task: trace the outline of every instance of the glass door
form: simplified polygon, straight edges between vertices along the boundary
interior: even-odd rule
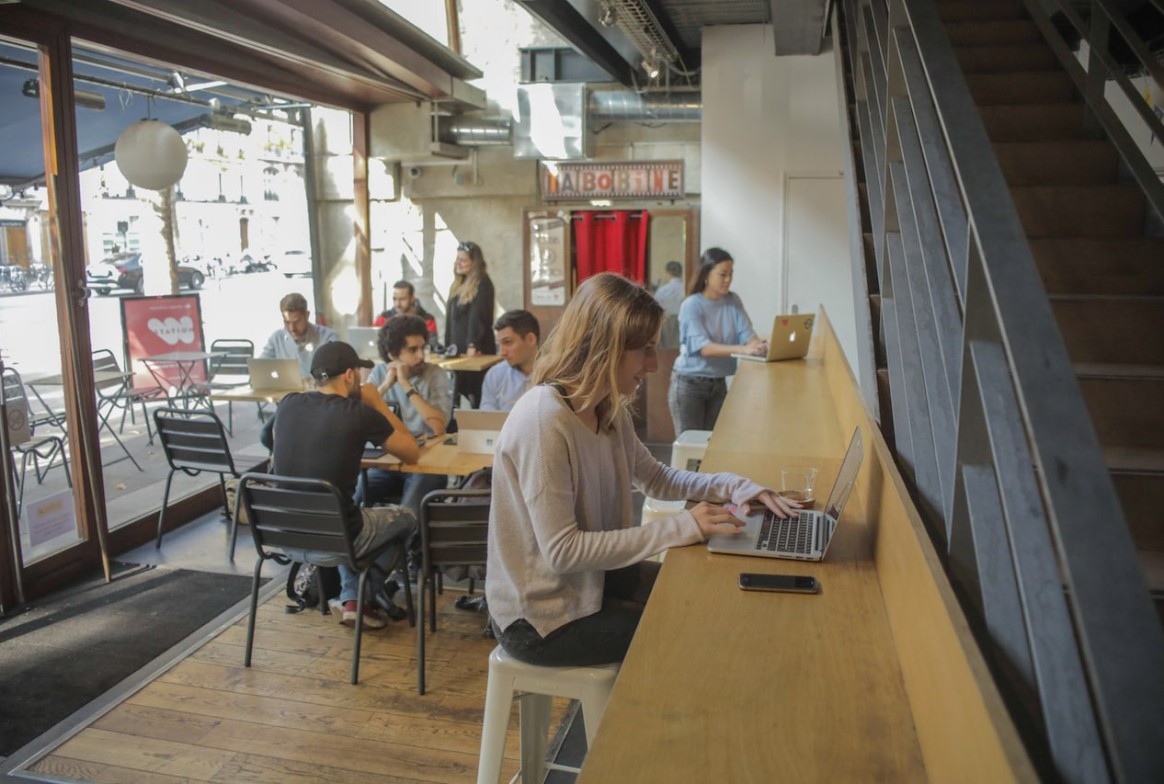
[[[84,424],[92,410],[76,411],[78,371],[69,361],[83,307],[83,295],[69,286],[76,273],[64,267],[80,230],[75,194],[75,157],[59,153],[75,119],[62,106],[70,98],[67,42],[62,36],[44,35],[41,40],[13,34],[7,19],[0,27],[0,203],[0,364],[2,368],[4,428],[0,439],[8,469],[3,472],[3,529],[0,546],[0,606],[5,611],[101,564],[94,533],[94,508],[83,500],[100,477],[84,465],[92,425]],[[76,259],[68,265],[82,270]]]

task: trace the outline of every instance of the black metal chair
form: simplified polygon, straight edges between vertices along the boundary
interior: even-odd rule
[[[421,567],[418,576],[418,637],[417,641],[418,663],[418,694],[425,694],[425,610],[427,593],[430,630],[436,633],[436,595],[443,567],[456,566],[485,565],[487,558],[487,535],[491,490],[437,490],[429,493],[422,499],[420,521],[421,547]]]
[[[158,401],[165,398],[165,392],[159,387],[133,388],[131,377],[127,378],[113,352],[107,348],[92,352],[93,368],[96,376],[95,385],[98,402],[99,426],[107,429],[130,459],[137,464],[119,438],[118,433],[123,432],[126,415],[130,416],[132,422],[136,422],[134,406],[139,404],[147,430],[147,442],[152,446],[154,434],[150,426],[146,405],[146,401]],[[116,409],[122,410],[121,422],[115,433],[109,420]]]
[[[217,415],[210,412],[164,408],[154,411],[155,428],[170,468],[166,480],[161,509],[159,513],[156,546],[160,548],[164,531],[163,525],[173,476],[179,470],[190,476],[196,476],[202,472],[217,473],[223,498],[224,510],[227,503],[225,475],[238,476],[223,425]],[[233,561],[236,542],[238,521],[236,516],[231,522],[230,542],[230,557]]]
[[[28,463],[32,462],[37,482],[41,483],[58,458],[63,468],[68,486],[72,487],[64,440],[64,430],[60,434],[36,434],[37,425],[55,424],[57,420],[50,417],[34,419],[21,376],[12,368],[4,368],[2,378],[4,403],[7,414],[7,428],[10,447],[15,454],[20,456],[20,468],[17,476],[14,459],[13,468],[18,490],[17,517],[21,514]]]
[[[226,390],[249,385],[250,382],[248,360],[254,356],[254,343],[246,339],[217,339],[210,344],[210,352],[223,354],[210,359],[209,391]],[[233,403],[228,400],[228,417],[227,432],[233,435]]]
[[[389,541],[363,554],[356,554],[353,545],[353,538],[344,521],[344,501],[338,490],[330,482],[260,473],[246,473],[239,482],[234,519],[246,514],[258,555],[255,566],[247,631],[244,665],[250,667],[262,567],[267,560],[287,556],[295,560],[322,566],[347,565],[359,573],[351,684],[357,683],[368,575],[377,557],[394,546],[400,548],[393,569],[402,564],[407,549],[398,541]],[[413,612],[411,593],[406,586],[409,615]]]

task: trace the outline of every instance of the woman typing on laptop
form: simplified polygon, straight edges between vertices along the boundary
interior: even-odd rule
[[[658,564],[644,560],[668,548],[702,542],[711,534],[738,531],[739,521],[718,503],[759,504],[785,516],[799,506],[747,479],[730,473],[700,474],[675,469],[656,461],[636,436],[628,407],[646,375],[658,369],[655,349],[664,313],[650,293],[621,276],[603,273],[583,282],[541,351],[531,379],[531,387],[510,412],[495,449],[486,592],[496,637],[513,657],[537,665],[582,666],[623,660],[657,575]],[[632,524],[631,492],[634,488],[659,499],[704,499],[693,508],[645,527]]]
[[[757,335],[739,297],[730,290],[734,266],[732,256],[720,247],[706,249],[701,259],[701,268],[679,310],[680,352],[673,365],[668,400],[676,435],[688,430],[712,430],[727,393],[726,378],[735,373],[737,361],[731,355],[737,353],[764,353],[768,344]]]

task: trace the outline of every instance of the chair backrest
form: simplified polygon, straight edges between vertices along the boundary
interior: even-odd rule
[[[156,430],[166,458],[172,469],[185,469],[190,472],[202,471],[237,474],[223,425],[215,414],[205,411],[187,411],[179,409],[163,408],[154,411]]]
[[[213,353],[220,353],[224,355],[210,359],[210,371],[212,379],[222,376],[249,378],[247,359],[254,357],[254,343],[247,339],[219,339],[211,342],[209,350]]]
[[[239,481],[235,513],[247,520],[257,549],[261,557],[269,557],[271,548],[287,552],[301,552],[346,556],[351,564],[356,562],[351,536],[345,524],[343,498],[333,484],[325,481],[259,473],[246,473]]]
[[[108,349],[100,349],[92,352],[93,369],[95,374],[106,372],[119,374],[123,372],[117,359],[113,352]],[[117,394],[121,391],[123,386],[127,386],[125,377],[120,377],[103,380],[99,379],[95,380],[95,385],[98,395],[104,397]]]
[[[486,564],[487,558],[487,537],[491,490],[437,490],[426,494],[421,505],[421,526],[422,569],[426,575],[430,569],[446,566]]]
[[[26,443],[31,439],[30,409],[22,381],[18,372],[11,368],[5,367],[2,375],[3,391],[3,398],[5,406],[9,443],[14,446]]]

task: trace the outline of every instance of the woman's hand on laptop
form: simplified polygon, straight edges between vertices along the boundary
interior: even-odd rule
[[[721,533],[738,534],[742,529],[744,522],[736,517],[722,505],[705,502],[700,502],[690,510],[700,528],[702,535],[706,538],[715,533]]]
[[[753,336],[749,341],[742,346],[739,353],[762,354],[766,354],[768,349],[767,342],[763,340],[758,336]]]
[[[796,514],[802,507],[801,503],[780,495],[772,490],[765,489],[756,496],[740,506],[740,513],[746,516],[759,506],[765,507],[782,518],[787,518]]]

